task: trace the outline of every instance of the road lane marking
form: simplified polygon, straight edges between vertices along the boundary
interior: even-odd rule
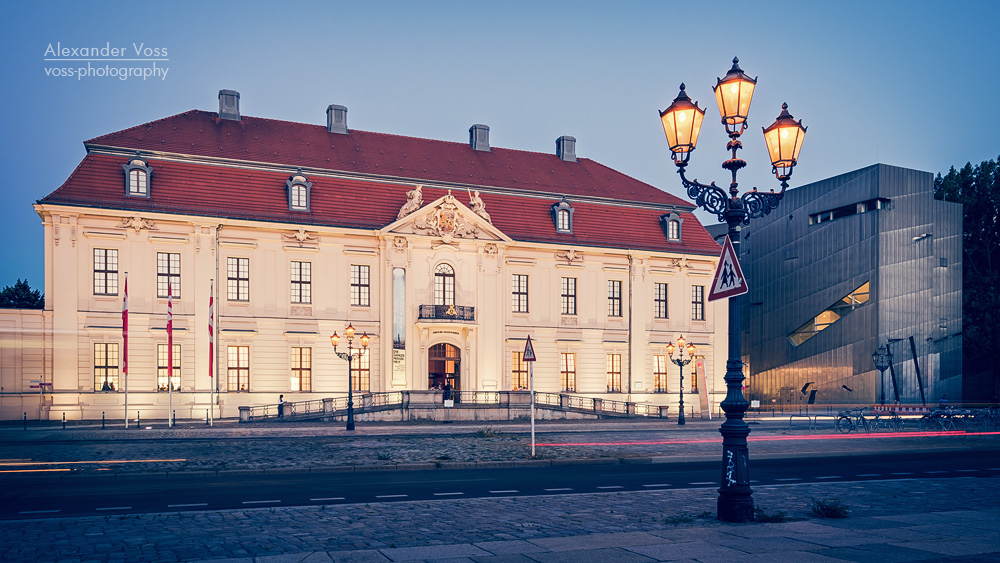
[[[97,508],[94,510],[99,511],[122,510],[129,510],[133,508],[130,506],[122,506],[120,507],[109,507]]]
[[[915,473],[911,472],[892,472],[891,475],[912,475]]]
[[[693,482],[687,484],[691,485],[713,485],[717,484],[713,481],[714,482]]]
[[[958,469],[957,472],[977,472],[980,470],[976,469]]]
[[[815,478],[817,479],[834,479],[841,478],[841,476],[837,475],[834,475],[830,476],[821,476]]]
[[[408,496],[409,495],[401,494],[396,494],[392,495],[376,495],[375,499],[376,498],[404,498]]]
[[[325,498],[310,498],[309,500],[314,502],[329,501],[341,500],[345,500],[345,498],[343,497],[327,497]]]
[[[510,494],[519,493],[519,491],[517,490],[490,490],[489,492],[493,494]]]
[[[621,486],[597,486],[598,489],[622,489],[625,487]]]
[[[855,476],[860,477],[877,477],[882,475],[880,474],[858,474]]]
[[[282,501],[278,500],[256,500],[254,501],[243,501],[242,504],[262,504],[279,503]]]
[[[38,510],[22,511],[17,514],[38,514],[57,513],[61,511],[58,508],[53,510]]]
[[[433,493],[434,496],[448,496],[463,495],[466,493],[462,492],[441,492],[439,493]]]
[[[934,471],[925,471],[922,473],[929,474],[941,474],[948,473],[948,471],[941,470],[938,470]]]
[[[986,470],[991,471],[1000,471],[1000,467],[995,467],[997,468],[989,468]]]
[[[168,505],[168,508],[179,508],[194,507],[207,506],[207,503],[188,503],[184,504],[174,504]]]
[[[671,486],[670,484],[662,483],[660,484],[647,484],[641,485],[644,487],[667,487]]]
[[[799,478],[776,478],[775,481],[800,481],[803,479]]]
[[[570,488],[547,488],[543,491],[550,492],[571,491],[574,489]]]

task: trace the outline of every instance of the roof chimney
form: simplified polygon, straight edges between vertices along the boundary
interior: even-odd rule
[[[556,153],[559,158],[565,161],[575,162],[577,161],[575,150],[576,139],[571,136],[562,136],[555,140],[556,146]]]
[[[329,105],[327,109],[327,128],[328,132],[342,134],[348,134],[347,121],[347,107],[340,105]]]
[[[222,119],[235,120],[239,121],[241,118],[239,107],[239,100],[240,96],[239,92],[232,90],[219,90],[219,117]]]
[[[490,152],[489,137],[489,128],[487,125],[479,124],[475,124],[469,129],[470,137],[470,145],[474,150]]]

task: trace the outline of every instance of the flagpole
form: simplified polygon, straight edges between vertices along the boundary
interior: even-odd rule
[[[209,425],[214,427],[214,381],[213,372],[215,360],[214,347],[214,279],[210,279],[210,286],[209,315],[209,361],[210,395]]]
[[[128,293],[127,278],[128,274],[126,270],[125,274],[124,292],[122,316],[123,328],[123,343],[124,347],[123,362],[124,398],[124,419],[125,429],[128,429],[128,388],[127,384],[128,370]]]
[[[168,410],[167,416],[168,418],[168,428],[173,426],[172,407],[172,365],[173,361],[172,348],[172,285],[168,282],[167,324],[166,328],[168,340],[167,362]]]

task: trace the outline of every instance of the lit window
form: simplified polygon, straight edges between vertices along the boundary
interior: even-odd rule
[[[621,392],[621,354],[607,354],[607,392]]]
[[[351,306],[370,306],[370,267],[367,265],[351,265]]]
[[[551,210],[557,233],[573,233],[573,216],[574,210],[567,199],[564,196],[561,201],[551,206]]]
[[[125,184],[126,194],[130,196],[141,197],[149,197],[149,188],[152,169],[145,160],[144,160],[135,155],[127,164],[123,165],[126,180]]]
[[[229,257],[227,260],[227,274],[228,278],[227,293],[228,300],[233,301],[249,301],[249,258],[241,258]]]
[[[704,286],[694,285],[692,289],[691,316],[691,320],[700,321],[705,321],[704,304],[705,304],[704,297]]]
[[[668,319],[667,296],[667,283],[654,283],[654,317],[658,319]]]
[[[437,266],[435,270],[435,286],[434,293],[435,305],[454,305],[455,301],[455,277],[454,270],[449,264],[443,263]]]
[[[104,249],[94,248],[94,295],[118,295],[118,249]]]
[[[171,296],[175,298],[180,297],[180,253],[163,253],[157,252],[157,298],[168,298],[168,288]]]
[[[566,315],[577,315],[577,299],[576,288],[577,278],[561,277],[561,314]]]
[[[250,371],[249,346],[228,346],[228,374],[227,382],[229,391],[247,392],[250,388]]]
[[[528,275],[518,274],[512,274],[512,311],[516,313],[528,313]]]
[[[512,385],[513,390],[527,390],[529,385],[528,376],[528,363],[523,358],[523,352],[516,351],[512,353]]]
[[[622,303],[621,292],[622,282],[619,280],[608,280],[607,284],[608,290],[608,316],[613,317],[622,317]]]
[[[668,359],[666,355],[654,355],[654,392],[661,393],[667,392],[667,375]]]
[[[561,389],[564,392],[576,392],[576,369],[575,364],[576,357],[575,353],[561,353],[561,369],[560,373]]]
[[[299,211],[310,211],[310,197],[312,184],[301,172],[300,168],[296,174],[292,175],[286,182],[286,186],[288,194],[289,209]]]
[[[94,357],[95,391],[118,391],[119,367],[119,348],[117,343],[95,343],[94,348]]]
[[[311,391],[311,348],[305,347],[292,347],[290,387],[290,391]]]
[[[291,302],[297,304],[307,304],[311,303],[311,262],[306,262],[292,261],[290,275]]]
[[[699,367],[703,366],[704,358],[703,356],[693,356],[690,364],[689,393],[694,394],[699,394],[699,388],[698,371]]]
[[[364,349],[359,352],[359,357],[351,362],[351,383],[353,391],[362,391],[366,392],[370,390],[370,349]]]
[[[157,391],[168,391],[167,383],[168,379],[168,371],[167,344],[157,344]],[[171,372],[169,378],[171,382],[173,391],[180,391],[181,346],[176,343],[173,347],[173,354]]]
[[[797,347],[818,333],[827,328],[842,317],[870,300],[870,282],[867,282],[798,328],[788,336],[790,342]]]

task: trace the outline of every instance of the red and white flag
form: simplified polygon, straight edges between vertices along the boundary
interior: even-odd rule
[[[214,345],[215,341],[214,336],[214,280],[212,280],[210,287],[209,312],[209,323],[208,327],[209,341],[209,377],[213,378],[214,356]]]
[[[172,390],[172,369],[173,359],[172,350],[173,352],[172,339],[172,286],[168,281],[167,323],[166,328],[168,341],[167,358],[167,381],[168,389]]]
[[[127,377],[128,369],[128,296],[127,273],[125,273],[124,290],[124,295],[122,309],[123,337],[123,345],[124,351],[123,355],[122,372],[125,377]]]

